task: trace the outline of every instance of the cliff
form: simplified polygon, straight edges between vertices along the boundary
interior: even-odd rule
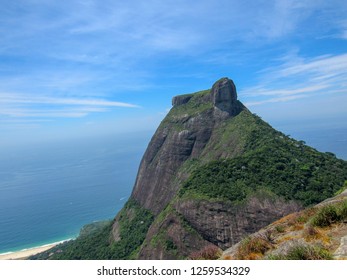
[[[50,258],[71,259],[178,259],[188,258],[206,248],[220,248],[224,250],[236,244],[245,237],[289,214],[318,203],[333,196],[347,178],[347,162],[337,159],[332,153],[321,153],[308,146],[302,141],[297,141],[274,129],[259,117],[253,114],[238,100],[236,88],[232,80],[223,78],[214,83],[211,89],[172,98],[173,107],[161,123],[151,140],[141,162],[133,191],[129,200],[111,223],[97,233],[78,239],[53,253]]]

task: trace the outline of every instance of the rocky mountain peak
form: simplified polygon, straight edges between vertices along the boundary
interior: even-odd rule
[[[223,78],[214,83],[210,93],[211,97],[211,101],[213,102],[214,106],[220,109],[220,110],[225,111],[231,114],[232,114],[233,110],[233,108],[237,100],[237,95],[236,88],[233,81],[227,78]]]
[[[177,106],[185,104],[194,96],[192,94],[188,94],[186,95],[180,95],[173,97],[172,102],[172,106]]]
[[[205,95],[200,99],[199,103],[206,103],[211,102],[217,111],[220,111],[216,115],[221,114],[226,116],[230,115],[235,116],[240,112],[240,107],[237,101],[237,95],[236,88],[234,82],[230,79],[225,77],[220,79],[214,83],[212,87],[209,91],[207,95]],[[186,95],[181,95],[173,97],[172,102],[173,107],[183,105],[187,103],[191,100],[194,95],[192,94],[184,94]]]

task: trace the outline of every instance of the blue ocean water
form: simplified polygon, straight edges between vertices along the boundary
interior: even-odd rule
[[[75,237],[83,225],[99,220],[112,219],[125,203],[131,192],[142,155],[149,141],[149,133],[142,135],[128,135],[79,140],[32,146],[18,150],[2,151],[0,159],[0,254],[39,246]]]
[[[99,220],[112,219],[125,203],[131,192],[133,186],[140,161],[152,133],[138,134],[79,140],[26,147],[20,150],[1,151],[0,156],[0,254],[34,247],[76,237],[83,225]],[[347,160],[347,127],[329,128],[299,128],[295,126],[277,126],[276,128],[299,140],[304,140],[309,145],[323,152],[329,151],[335,153],[337,157]]]
[[[339,126],[332,127],[334,126],[318,127],[320,126],[313,127],[309,127],[305,125],[299,127],[291,125],[289,126],[280,126],[276,128],[285,133],[290,135],[292,138],[305,141],[307,145],[313,147],[321,152],[331,152],[335,154],[337,158],[347,160],[347,123]]]

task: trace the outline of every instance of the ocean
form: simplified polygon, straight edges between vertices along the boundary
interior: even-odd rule
[[[12,252],[44,245],[76,237],[83,225],[96,221],[114,218],[126,201],[131,193],[135,180],[140,161],[150,139],[151,133],[128,135],[79,140],[32,146],[15,150],[2,151],[0,159],[0,253]],[[347,160],[347,129],[343,127],[338,128],[314,129],[299,129],[295,127],[280,127],[275,127],[299,140],[304,140],[308,144],[323,152],[329,151],[335,153],[337,157]]]
[[[306,144],[316,149],[321,152],[330,152],[335,154],[337,158],[347,160],[347,122],[346,124],[335,126],[321,126],[309,127],[306,125],[298,126],[288,125],[290,126],[285,125],[276,127],[275,128],[287,134],[291,137],[297,140],[302,140],[306,142]]]
[[[16,150],[1,151],[0,164],[0,254],[36,247],[76,237],[83,225],[96,221],[112,219],[122,207],[131,193],[135,180],[140,161],[150,139],[149,133],[133,135],[110,136],[100,139],[96,138],[92,139],[76,140],[32,146]]]

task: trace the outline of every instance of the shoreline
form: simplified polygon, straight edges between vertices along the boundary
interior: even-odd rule
[[[0,254],[0,260],[24,260],[29,257],[36,254],[44,252],[56,246],[57,245],[73,239],[74,238],[72,238],[52,243],[40,246],[24,249],[18,251],[5,253]]]

